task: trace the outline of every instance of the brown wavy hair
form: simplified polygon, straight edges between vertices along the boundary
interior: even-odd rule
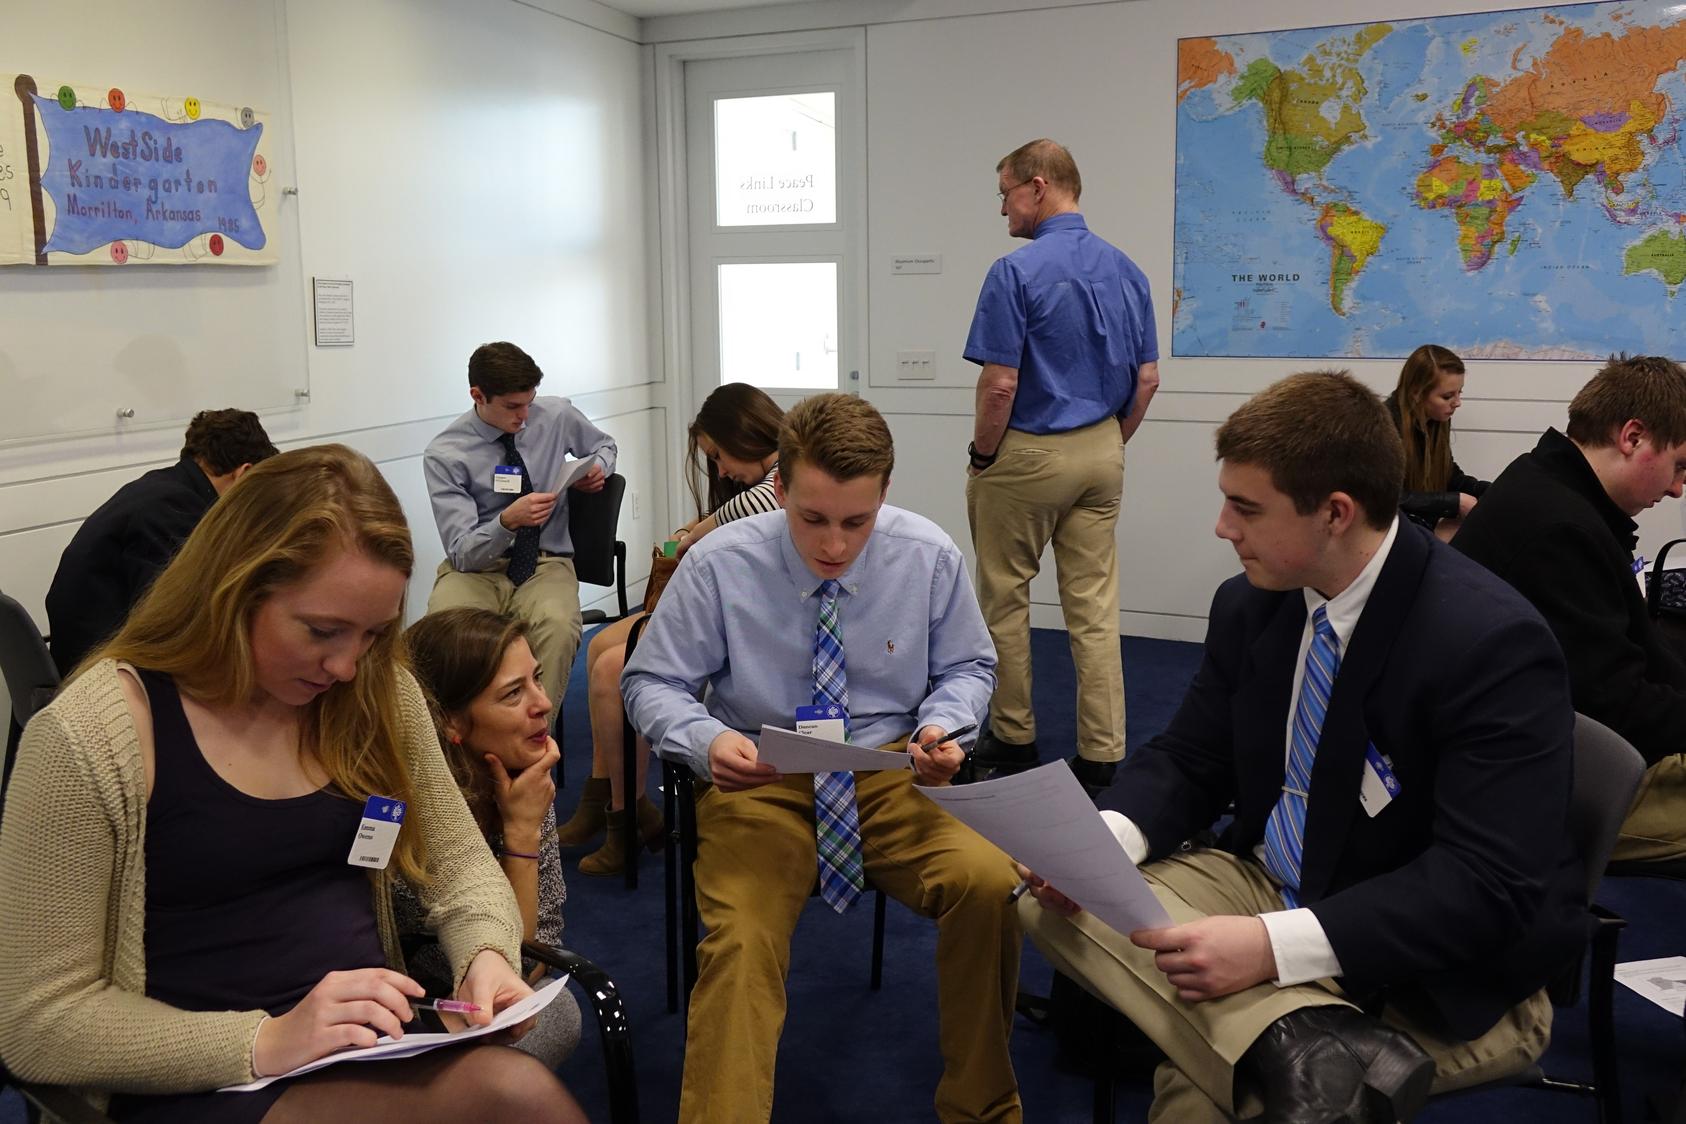
[[[710,513],[746,487],[720,475],[716,465],[701,454],[698,438],[704,435],[720,449],[736,458],[748,461],[759,461],[778,452],[780,430],[785,412],[762,390],[747,383],[727,383],[718,387],[706,397],[689,428],[690,488],[700,516]]]
[[[1446,347],[1426,343],[1413,351],[1404,364],[1393,397],[1399,411],[1400,432],[1405,458],[1404,488],[1406,492],[1437,492],[1445,490],[1451,477],[1450,424],[1427,418],[1423,407],[1442,373],[1465,374],[1465,368],[1460,358]]]
[[[337,549],[354,550],[410,576],[415,561],[405,517],[393,492],[372,461],[344,445],[321,445],[285,452],[255,465],[215,503],[113,637],[78,669],[110,657],[171,676],[182,691],[211,706],[229,706],[248,700],[257,688],[250,627],[257,609],[279,588],[303,580]],[[383,629],[358,661],[354,679],[336,683],[303,707],[302,737],[340,794],[358,803],[377,793],[409,802],[414,791],[402,738],[399,686],[407,671],[397,628]],[[393,856],[398,874],[414,882],[426,882],[426,862],[420,831],[401,831]]]
[[[427,614],[404,632],[404,640],[414,672],[427,697],[446,761],[478,826],[489,842],[501,826],[491,774],[480,755],[467,748],[467,738],[455,744],[445,735],[447,719],[464,720],[471,704],[492,682],[510,645],[529,634],[528,621],[479,608],[463,607]]]

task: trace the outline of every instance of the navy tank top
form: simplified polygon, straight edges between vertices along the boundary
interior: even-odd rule
[[[299,797],[269,800],[242,793],[216,773],[197,745],[173,681],[166,675],[142,670],[152,711],[156,762],[154,784],[147,806],[145,943],[146,995],[184,1010],[264,1009],[274,1016],[291,1008],[330,971],[385,966],[386,960],[377,928],[369,872],[346,863],[363,807],[330,787]]]

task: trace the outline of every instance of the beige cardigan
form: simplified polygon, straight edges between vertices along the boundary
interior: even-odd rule
[[[0,1057],[20,1079],[81,1087],[101,1100],[106,1092],[169,1093],[207,1090],[255,1079],[251,1054],[264,1011],[187,1012],[146,997],[144,933],[146,790],[135,726],[113,662],[107,659],[87,671],[31,721],[22,739],[0,829]],[[408,672],[401,673],[401,742],[408,749],[414,787],[405,830],[424,831],[433,887],[423,905],[459,982],[474,955],[495,948],[519,971],[520,916],[509,884],[478,831],[444,762],[420,689]],[[378,927],[390,966],[403,970],[390,901],[390,870],[370,874]]]

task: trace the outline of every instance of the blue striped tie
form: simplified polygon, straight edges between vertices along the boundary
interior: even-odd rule
[[[1313,636],[1306,658],[1304,676],[1295,712],[1283,790],[1266,824],[1264,866],[1283,884],[1282,895],[1289,908],[1297,908],[1309,787],[1317,747],[1327,711],[1333,683],[1341,662],[1339,640],[1327,619],[1325,606],[1318,606],[1313,615]]]
[[[815,773],[816,836],[821,897],[838,913],[845,912],[864,891],[864,872],[854,778],[851,772]],[[839,586],[836,580],[825,580],[819,587],[820,606],[813,655],[814,705],[836,704],[844,711],[845,737],[850,735],[845,659],[836,602]]]

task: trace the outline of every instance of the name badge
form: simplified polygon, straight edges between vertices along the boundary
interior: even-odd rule
[[[494,469],[493,487],[495,493],[506,494],[519,494],[522,489],[522,482],[523,470],[518,466],[497,465]]]
[[[376,795],[367,799],[361,820],[347,860],[349,865],[357,865],[379,870],[387,867],[407,808],[403,801]]]
[[[1368,816],[1373,818],[1401,792],[1401,786],[1388,761],[1371,742],[1366,751],[1366,761],[1362,777],[1359,797],[1361,806]]]
[[[797,707],[794,726],[797,733],[839,742],[846,741],[845,722],[845,712],[841,706],[834,703]]]

